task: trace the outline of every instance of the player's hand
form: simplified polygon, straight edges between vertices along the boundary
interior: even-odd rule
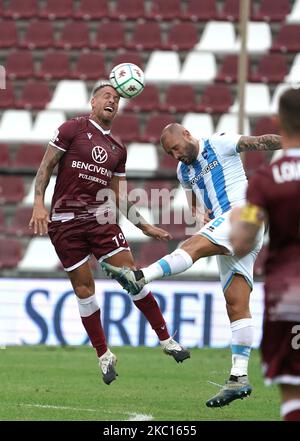
[[[34,206],[32,215],[31,219],[29,223],[29,228],[32,229],[33,227],[34,234],[38,234],[42,236],[43,235],[48,233],[48,225],[51,221],[49,217],[49,214],[46,208],[42,205],[37,205],[39,206]]]
[[[203,223],[204,225],[211,221],[212,219],[210,217],[211,212],[212,214],[212,210],[209,209],[205,211],[203,218]]]
[[[154,226],[147,224],[149,225],[145,225],[142,229],[143,233],[147,236],[149,236],[161,241],[167,241],[172,239],[173,238],[172,235],[165,230],[161,228]]]

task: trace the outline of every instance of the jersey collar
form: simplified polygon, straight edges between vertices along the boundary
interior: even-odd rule
[[[106,135],[110,134],[110,130],[105,130],[93,120],[89,119],[89,120],[96,128],[102,132],[102,134]]]

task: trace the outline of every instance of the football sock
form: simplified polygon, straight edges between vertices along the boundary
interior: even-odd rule
[[[284,421],[300,421],[300,399],[295,399],[284,402],[281,406],[281,415]]]
[[[83,325],[89,337],[91,342],[97,353],[98,357],[104,354],[107,350],[106,340],[100,317],[100,309],[95,294],[85,299],[81,299],[76,296],[78,303],[79,311]]]
[[[150,291],[147,296],[139,300],[134,300],[134,302],[137,307],[144,315],[146,317],[152,328],[156,333],[160,341],[161,340],[167,340],[170,336],[168,332],[167,326],[157,302]]]
[[[181,249],[177,249],[170,254],[165,256],[159,260],[147,267],[141,269],[144,275],[145,280],[147,283],[153,280],[158,279],[183,272],[189,268],[193,265],[193,261],[191,257],[188,253]]]
[[[231,377],[237,377],[247,375],[248,365],[253,338],[253,327],[251,318],[247,318],[243,319],[237,320],[230,324],[232,332],[232,343],[231,347],[232,351],[232,367],[230,373]],[[234,378],[230,378],[233,380],[234,382]]]

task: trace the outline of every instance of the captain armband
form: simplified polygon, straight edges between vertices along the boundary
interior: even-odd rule
[[[241,209],[240,220],[260,227],[263,224],[264,220],[264,214],[263,210],[259,207],[255,205],[249,203]]]

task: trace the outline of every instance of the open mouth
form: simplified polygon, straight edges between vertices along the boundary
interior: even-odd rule
[[[110,113],[113,113],[114,111],[113,107],[107,106],[103,109],[106,111]]]

